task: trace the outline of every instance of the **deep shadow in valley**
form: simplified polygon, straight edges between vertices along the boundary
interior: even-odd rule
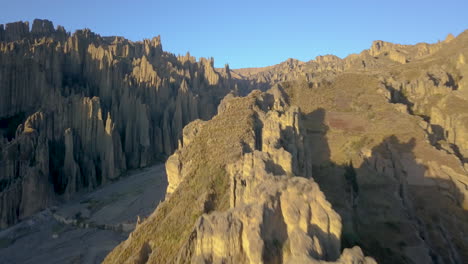
[[[342,248],[348,248],[357,245],[361,247],[366,255],[372,256],[380,263],[465,263],[468,259],[468,248],[465,242],[468,231],[463,225],[468,221],[468,212],[461,207],[464,196],[452,181],[439,178],[429,178],[425,175],[428,168],[417,161],[413,151],[416,143],[414,138],[402,143],[396,136],[388,137],[372,148],[370,152],[351,155],[349,161],[344,164],[337,164],[332,161],[328,137],[329,128],[325,123],[326,111],[321,108],[303,115],[302,122],[306,146],[310,151],[313,173],[313,177],[342,219],[343,227],[341,242]]]

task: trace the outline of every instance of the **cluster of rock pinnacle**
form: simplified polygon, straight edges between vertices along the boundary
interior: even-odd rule
[[[91,190],[123,176],[128,169],[140,168],[165,160],[169,184],[164,202],[106,257],[105,263],[449,263],[468,262],[468,122],[468,32],[435,44],[400,45],[376,40],[369,49],[342,59],[332,55],[320,56],[308,62],[291,59],[271,67],[231,70],[214,68],[213,59],[196,59],[189,55],[179,56],[163,51],[160,38],[135,42],[119,37],[102,37],[85,28],[72,34],[49,21],[36,19],[30,28],[26,21],[0,25],[0,228],[5,228],[57,202],[71,199],[77,192]]]

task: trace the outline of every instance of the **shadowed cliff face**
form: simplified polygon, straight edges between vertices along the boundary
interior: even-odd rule
[[[463,263],[466,258],[466,246],[463,235],[467,233],[468,212],[462,206],[466,194],[450,178],[446,179],[441,175],[431,175],[430,171],[440,166],[439,161],[433,161],[427,165],[413,153],[417,141],[413,137],[407,142],[400,142],[397,136],[390,136],[367,152],[357,156],[350,155],[349,162],[342,164],[333,162],[327,134],[329,129],[326,123],[326,110],[319,108],[305,117],[311,127],[322,127],[320,131],[311,129],[307,135],[310,140],[310,148],[316,150],[311,156],[313,160],[313,175],[323,192],[343,219],[343,231],[341,242],[343,247],[360,246],[366,255],[372,256],[380,263]]]
[[[272,103],[267,94],[256,100],[261,111],[249,113],[250,125],[236,127],[254,138],[239,139],[241,134],[198,134],[220,120],[229,120],[224,111],[207,123],[193,122],[184,131],[184,146],[168,159],[166,165],[169,183],[167,200],[123,243],[105,259],[108,263],[134,260],[138,263],[194,262],[201,263],[311,263],[315,260],[360,263],[373,260],[364,258],[362,253],[346,255],[346,249],[338,259],[337,248],[358,246],[368,255],[383,263],[465,263],[467,256],[466,224],[468,203],[466,163],[459,153],[442,148],[443,142],[435,142],[433,138],[447,140],[447,136],[434,133],[448,129],[463,130],[464,122],[451,122],[453,117],[463,120],[466,93],[459,93],[465,68],[457,68],[457,74],[451,73],[454,57],[460,62],[458,51],[464,54],[467,33],[463,33],[458,39],[435,44],[399,45],[378,41],[370,49],[342,60],[333,56],[323,56],[307,63],[291,60],[267,68],[233,70],[231,76],[269,84],[281,83],[287,93]],[[405,90],[391,84],[388,78],[414,77],[423,83],[426,76],[440,85],[424,87],[418,94],[441,94],[454,104],[442,111],[450,116],[449,121],[438,127],[417,111],[418,107],[433,108],[432,101],[423,96],[416,101]],[[294,183],[282,181],[295,174],[314,178],[310,183],[300,182],[304,188],[312,182],[317,183],[320,191],[310,189],[299,191],[303,196],[289,200],[282,197],[294,197]],[[340,215],[339,228],[318,228],[306,216],[317,215],[317,211],[326,213],[329,219],[335,219],[335,212]],[[234,111],[241,116],[244,105],[226,96],[219,109]],[[279,114],[280,118],[265,119],[287,103],[298,122],[286,122],[288,113]],[[423,66],[434,61],[444,64],[440,73],[425,74]],[[199,195],[193,195],[213,188],[196,184],[209,179],[225,187]],[[332,204],[331,209],[318,199],[306,206],[302,203],[319,192]],[[206,156],[194,150],[201,147],[205,149],[222,149],[216,156],[208,154],[205,163],[197,158]],[[227,145],[237,143],[235,155],[225,159],[224,151]],[[211,166],[211,162],[224,165],[216,172],[199,169]],[[194,202],[197,206],[186,206],[191,196],[200,198]],[[463,140],[451,141],[456,148],[462,150]],[[230,201],[229,206],[217,204],[219,197]],[[412,69],[418,74],[406,76]],[[263,109],[260,102],[270,102]],[[191,209],[181,212],[179,207]],[[285,188],[279,190],[277,184]]]
[[[102,37],[86,29],[71,34],[45,20],[35,20],[30,31],[27,23],[18,22],[0,26],[0,213],[0,229],[78,192],[91,189],[117,179],[128,169],[146,166],[168,156],[166,168],[169,183],[166,200],[120,245],[105,258],[108,263],[314,263],[321,261],[344,263],[375,263],[372,257],[383,263],[463,263],[467,261],[467,185],[467,80],[468,32],[435,44],[399,45],[380,41],[374,42],[370,49],[343,59],[328,54],[306,63],[291,59],[280,64],[264,68],[234,70],[213,68],[213,60],[173,55],[163,51],[159,37],[134,43],[121,37]]]
[[[233,76],[236,74],[246,79],[272,84],[284,82],[301,80],[307,83],[306,87],[322,89],[325,94],[328,86],[333,83],[335,78],[348,73],[366,73],[370,75],[377,76],[380,82],[375,88],[385,95],[390,102],[400,105],[399,110],[421,117],[427,122],[426,130],[431,139],[431,144],[449,153],[457,155],[462,163],[467,164],[468,146],[467,130],[468,132],[468,85],[467,81],[468,69],[467,63],[468,51],[468,32],[465,31],[455,38],[451,35],[444,41],[433,44],[421,43],[414,45],[405,45],[395,44],[383,41],[374,41],[370,49],[354,54],[342,59],[332,55],[319,56],[314,60],[303,62],[291,59],[277,65],[261,68],[253,68],[233,70]]]
[[[398,105],[387,103],[385,95],[377,89],[379,81],[363,74],[349,74],[337,78],[323,90],[314,88],[302,82],[285,84],[292,103],[301,107],[303,119],[305,148],[311,151],[312,175],[329,201],[342,218],[343,232],[341,239],[343,247],[360,246],[366,255],[372,256],[380,263],[466,263],[467,205],[468,194],[466,188],[467,174],[457,156],[438,149],[431,145],[431,141],[425,129],[425,121],[406,112],[401,112]],[[352,98],[343,102],[342,98]]]
[[[0,27],[0,155],[0,210],[0,227],[6,227],[46,206],[57,198],[67,198],[77,191],[92,189],[108,181],[116,179],[128,169],[143,167],[163,159],[177,147],[183,127],[194,119],[210,119],[215,113],[219,102],[228,92],[244,93],[248,83],[231,79],[228,68],[219,73],[213,69],[213,60],[201,59],[198,63],[191,55],[177,57],[163,51],[159,37],[139,42],[132,42],[120,37],[102,37],[86,29],[70,34],[61,27],[55,29],[50,21],[35,19],[30,32],[28,23],[19,22]]]
[[[148,219],[138,226],[128,239],[113,250],[105,259],[105,263],[316,263],[376,263],[372,258],[365,257],[358,246],[341,252],[340,239],[342,226],[340,217],[332,208],[317,184],[309,176],[311,169],[309,153],[305,148],[299,108],[288,104],[284,93],[280,87],[276,86],[264,93],[254,91],[246,97],[226,97],[220,105],[218,114],[211,120],[204,122],[196,121],[184,128],[183,145],[166,162],[170,194]]]

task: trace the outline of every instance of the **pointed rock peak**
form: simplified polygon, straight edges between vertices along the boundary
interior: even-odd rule
[[[152,38],[151,43],[153,47],[156,47],[161,46],[161,39],[160,35],[157,36]]]
[[[376,40],[372,42],[372,46],[374,46],[378,48],[381,48],[386,42],[382,40]]]
[[[105,128],[106,134],[111,135],[113,126],[113,122],[112,121],[110,112],[108,112],[106,120],[106,123]]]
[[[135,59],[134,62],[134,66],[140,66],[142,68],[147,69],[151,69],[149,70],[154,71],[153,66],[149,61],[146,55],[144,55],[139,59]]]
[[[446,43],[451,42],[454,38],[455,40],[455,36],[453,34],[449,33],[446,38],[445,41]]]
[[[158,52],[161,52],[162,50],[161,40],[160,36],[158,36],[151,39],[145,39],[143,40],[143,44],[145,49],[145,53],[149,55],[153,53],[151,52],[155,50]]]
[[[188,92],[188,85],[185,78],[184,78],[182,82],[180,87],[180,91],[184,92],[184,93]]]
[[[265,93],[273,95],[274,100],[278,102],[280,102],[281,106],[285,106],[288,105],[286,92],[284,90],[282,86],[278,84],[276,84]]]
[[[319,63],[326,63],[340,61],[341,59],[335,55],[327,54],[328,55],[318,56],[314,59]]]
[[[19,40],[26,37],[29,33],[29,22],[26,22],[20,21],[18,22],[8,23],[5,25],[4,40],[8,41],[14,41]]]
[[[16,28],[27,28],[29,32],[29,22],[27,21],[19,21],[17,22],[7,23],[5,26],[6,30]]]
[[[381,40],[377,40],[372,42],[371,51],[376,52],[380,51],[381,50],[384,45],[385,47],[385,42]]]
[[[75,37],[86,39],[94,39],[98,37],[100,37],[88,28],[86,28],[84,29],[76,30],[74,34],[72,35]]]
[[[304,64],[305,63],[301,61],[293,58],[289,58],[284,62],[281,64],[285,64],[289,66],[290,67],[296,67],[296,66]]]
[[[124,37],[120,36],[113,36],[113,39],[111,43],[114,44],[122,43],[126,42],[126,39]]]
[[[201,62],[199,63],[205,66],[211,66],[213,69],[214,65],[214,59],[213,57],[207,58],[201,57],[199,62]]]
[[[55,32],[55,30],[52,22],[48,20],[39,19],[35,19],[32,26],[31,33],[36,34],[50,34]]]
[[[57,25],[57,30],[55,31],[63,33],[67,33],[67,32],[63,26],[59,25]]]
[[[231,71],[229,65],[230,64],[225,64],[224,70],[226,75],[225,76],[229,79],[231,79]]]
[[[397,46],[401,46],[400,44],[396,44],[391,42],[380,40],[375,40],[377,41],[373,41],[372,44],[371,49],[370,47],[371,52],[375,52],[377,53],[383,50],[383,49],[387,49],[386,50],[390,47],[391,48]]]
[[[196,58],[190,55],[190,52],[187,52],[186,55],[182,56],[180,55],[178,56],[178,60],[182,62],[182,63],[189,62],[194,63],[196,62]]]

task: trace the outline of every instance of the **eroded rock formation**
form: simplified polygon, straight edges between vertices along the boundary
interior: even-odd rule
[[[332,208],[317,184],[310,178],[311,164],[303,162],[310,159],[304,148],[299,108],[288,105],[284,92],[278,85],[265,93],[253,92],[245,98],[227,97],[222,101],[218,115],[208,122],[194,121],[184,129],[183,146],[168,159],[166,166],[169,183],[168,191],[172,193],[163,204],[146,222],[139,226],[127,241],[113,251],[106,259],[107,263],[139,260],[135,263],[161,263],[165,262],[186,263],[315,263],[320,260],[344,263],[375,263],[374,259],[365,257],[359,248],[347,250],[341,256],[341,218]],[[229,120],[232,111],[237,111],[241,108],[253,109],[244,114],[243,120],[250,115],[253,119],[240,129],[238,137],[231,138],[232,144],[237,140],[242,140],[238,144],[242,146],[241,155],[227,157],[219,156],[213,158],[220,162],[226,173],[216,175],[214,181],[229,181],[228,188],[219,190],[215,188],[204,196],[198,219],[188,226],[193,230],[182,237],[181,247],[176,249],[172,255],[158,247],[160,238],[174,224],[161,219],[172,202],[176,203],[179,193],[193,193],[197,185],[191,187],[187,186],[202,165],[202,161],[192,149],[205,145],[204,133],[221,120]],[[155,219],[168,223],[164,230],[156,231],[152,229]],[[216,134],[207,140],[214,144],[231,135]],[[229,204],[227,208],[215,204],[218,198],[229,196]],[[131,248],[151,248],[144,251],[146,255],[141,258],[141,251],[130,252]]]
[[[390,75],[382,75],[383,85],[388,91],[388,97],[391,102],[405,104],[411,114],[421,116],[428,124],[427,131],[433,144],[446,151],[457,155],[463,163],[467,164],[468,150],[468,91],[465,77],[468,73],[468,68],[465,63],[465,57],[468,53],[465,45],[467,37],[466,33],[446,43],[446,47],[433,57],[427,59],[437,60],[430,63],[424,60],[415,63],[420,67],[416,71],[414,67],[408,68],[403,67],[400,71],[396,71]]]
[[[108,255],[105,262],[112,263],[375,263],[374,258],[380,263],[463,263],[467,261],[468,206],[467,179],[468,133],[467,32],[434,44],[401,45],[376,40],[369,49],[342,59],[332,55],[319,56],[307,63],[292,59],[270,67],[232,70],[228,66],[216,70],[212,59],[196,59],[190,55],[176,56],[163,51],[159,37],[134,43],[121,37],[101,37],[86,29],[71,34],[45,20],[35,20],[29,32],[29,23],[18,22],[0,26],[0,215],[0,227],[6,227],[58,200],[71,198],[77,191],[91,189],[118,178],[128,169],[143,167],[168,156],[166,167],[169,182],[166,199],[147,220],[139,221],[135,231]]]
[[[108,181],[117,179],[126,169],[144,167],[171,154],[177,146],[184,126],[194,119],[208,119],[216,113],[218,103],[234,86],[238,87],[229,76],[219,74],[213,67],[213,60],[202,59],[198,63],[192,56],[178,57],[163,51],[159,37],[139,42],[132,42],[120,37],[102,37],[86,29],[69,34],[60,26],[55,29],[49,20],[34,20],[31,31],[27,22],[10,23],[0,28],[0,120],[3,125],[1,131],[0,196],[1,202],[0,227],[6,227],[46,206],[55,198],[68,197],[79,190],[93,188]],[[29,187],[34,179],[40,187],[32,193]],[[31,206],[29,200],[35,202]]]

